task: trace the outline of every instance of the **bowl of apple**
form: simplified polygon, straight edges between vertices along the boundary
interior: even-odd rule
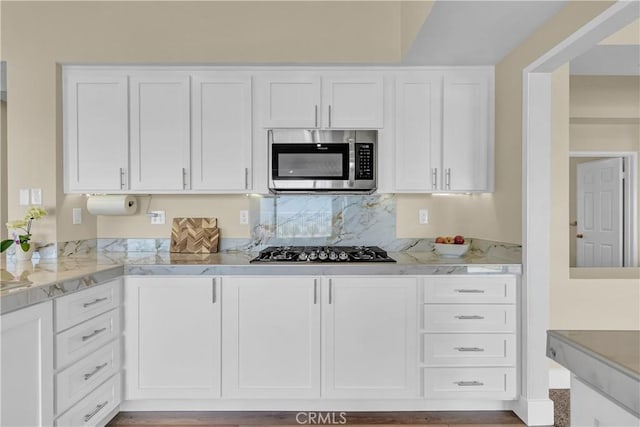
[[[465,240],[463,236],[458,235],[454,237],[437,237],[434,244],[435,252],[439,255],[443,257],[460,257],[466,254],[470,246],[469,244],[465,243]]]

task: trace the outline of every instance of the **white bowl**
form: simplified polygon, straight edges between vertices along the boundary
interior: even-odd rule
[[[443,257],[460,257],[464,255],[468,251],[470,244],[448,244],[434,243],[436,253]]]

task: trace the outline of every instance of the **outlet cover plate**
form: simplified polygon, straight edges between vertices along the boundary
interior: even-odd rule
[[[154,215],[151,218],[151,224],[154,225],[161,225],[165,224],[165,211],[161,210],[159,211],[153,211],[149,212]]]

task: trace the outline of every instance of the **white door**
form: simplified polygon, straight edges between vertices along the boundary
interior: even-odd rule
[[[619,267],[623,265],[623,158],[613,158],[582,163],[577,165],[577,233],[576,237],[577,261],[577,267]]]
[[[320,398],[320,291],[318,280],[306,277],[271,277],[267,278],[251,277],[231,277],[223,279],[223,398]]]
[[[148,71],[143,73],[133,73],[131,79],[131,190],[166,191],[189,189],[189,183],[190,105],[189,101],[190,93],[188,73]]]
[[[84,70],[64,71],[64,110],[65,192],[102,192],[127,190],[129,136],[128,131],[129,122],[128,99],[128,82],[126,74],[115,72],[95,72]]]
[[[365,78],[361,72],[354,76],[329,77],[323,79],[323,106],[322,119],[323,127],[328,128],[359,129],[358,128],[370,129],[383,128],[384,95],[383,90],[383,77],[378,74]]]
[[[490,84],[490,73],[476,72],[459,72],[447,71],[444,75],[443,106],[443,181],[442,189],[454,191],[480,191],[488,189],[489,135],[489,119],[494,116],[490,112],[489,92]]]
[[[265,100],[266,104],[262,109],[264,115],[262,124],[266,128],[315,128],[320,126],[320,94],[320,76],[301,73],[277,77],[266,77],[262,84],[266,93]]]
[[[327,279],[323,286],[323,311],[322,315],[323,329],[323,397],[334,398],[397,398],[416,397],[418,393],[417,320],[416,279],[395,277],[354,277]]]
[[[172,277],[133,277],[126,279],[125,294],[125,362],[127,375],[125,399],[197,399],[220,397],[220,286],[216,279],[202,277],[194,278]]]
[[[53,425],[53,341],[52,302],[46,302],[0,316],[1,332],[0,348],[1,352],[0,379],[1,386],[0,395],[0,426],[48,427]]]
[[[251,118],[252,99],[251,94],[251,76],[225,75],[218,73],[199,73],[192,76],[192,142],[191,165],[192,172],[191,181],[193,190],[240,191],[244,192],[250,188],[251,144],[252,123]]]
[[[436,72],[425,72],[421,73],[401,74],[396,81],[396,128],[395,151],[395,190],[400,192],[409,191],[431,191],[437,189],[442,177],[442,169],[440,165],[441,151],[442,73]]]

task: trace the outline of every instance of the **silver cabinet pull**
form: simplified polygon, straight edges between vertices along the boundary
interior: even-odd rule
[[[454,292],[461,293],[485,293],[485,291],[484,290],[476,289],[455,289]]]
[[[94,305],[103,301],[105,301],[109,299],[106,297],[102,297],[104,298],[99,298],[94,300],[94,301],[86,303],[83,304],[83,307],[86,308],[90,306]]]
[[[332,108],[330,104],[328,107],[328,127],[331,128],[332,112]]]
[[[217,286],[217,282],[216,278],[212,278],[212,303],[215,304],[217,303],[217,292],[216,290]]]
[[[477,381],[458,381],[453,383],[455,384],[462,387],[471,386],[483,386],[484,384],[484,383]]]
[[[124,168],[120,168],[120,188],[122,189],[126,189],[126,169]]]
[[[84,422],[87,422],[92,418],[102,409],[108,404],[108,401],[104,401],[104,402],[97,405],[93,411],[83,417]]]
[[[318,279],[314,279],[314,293],[313,297],[314,297],[313,301],[314,305],[317,304],[317,291]]]
[[[89,379],[107,366],[108,366],[108,363],[106,362],[101,365],[95,367],[95,368],[92,372],[85,374],[84,375],[84,379],[85,381]]]
[[[475,347],[455,347],[454,349],[460,352],[483,352],[484,350],[483,348]]]
[[[445,183],[446,189],[450,189],[451,187],[451,168],[447,168],[445,172]]]
[[[474,315],[459,315],[457,316],[453,316],[457,319],[462,320],[479,320],[484,319],[484,316]]]
[[[182,168],[182,179],[183,189],[186,189],[187,187],[187,172],[186,168]]]
[[[314,114],[315,120],[315,126],[317,129],[318,125],[318,106],[316,103],[315,108]]]
[[[96,330],[94,330],[91,334],[84,336],[81,338],[83,342],[88,340],[101,333],[106,331],[108,329],[106,328],[107,327]]]
[[[329,296],[328,300],[329,304],[332,304],[333,297],[332,292],[333,285],[332,284],[332,279],[329,279]]]
[[[246,189],[250,188],[248,186],[248,168],[244,168],[244,178],[245,184],[244,188]]]
[[[432,188],[436,189],[437,187],[437,168],[432,168]]]

